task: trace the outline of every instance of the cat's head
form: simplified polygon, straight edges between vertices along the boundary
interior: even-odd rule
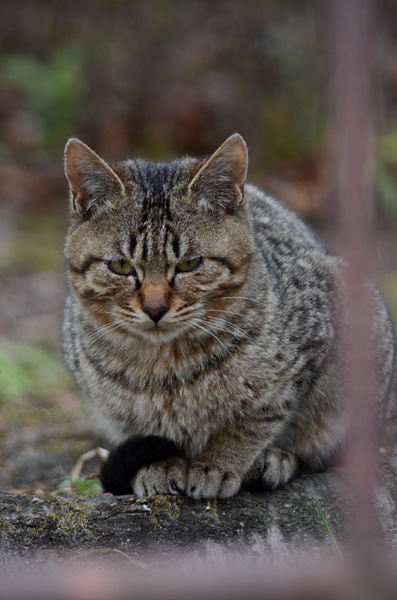
[[[251,219],[244,192],[248,160],[245,142],[240,135],[234,134],[207,160],[185,158],[168,163],[155,164],[139,160],[129,160],[115,164],[106,162],[77,138],[70,139],[65,149],[65,169],[71,192],[70,208],[72,221],[65,243],[65,262],[70,282],[79,300],[98,325],[107,325],[119,335],[135,334],[158,343],[183,335],[202,334],[206,330],[215,330],[214,321],[209,318],[224,318],[234,298],[240,294],[248,275],[254,246]]]

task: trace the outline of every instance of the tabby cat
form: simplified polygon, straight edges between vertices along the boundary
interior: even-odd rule
[[[330,254],[308,227],[283,204],[245,182],[248,162],[246,144],[240,135],[234,133],[207,161],[189,157],[158,165],[138,159],[107,163],[77,138],[70,139],[66,147],[65,168],[71,191],[71,225],[67,235],[64,254],[69,288],[63,328],[65,358],[105,435],[114,443],[122,443],[104,471],[105,488],[142,495],[183,494],[196,499],[226,498],[235,494],[242,484],[274,488],[289,481],[301,465],[310,469],[321,468],[345,439],[348,425],[347,407],[343,389],[345,299],[342,260]],[[384,405],[389,394],[394,368],[394,336],[387,310],[379,293],[372,287],[374,353],[379,383],[379,403]],[[111,484],[119,468],[123,473],[123,485]]]

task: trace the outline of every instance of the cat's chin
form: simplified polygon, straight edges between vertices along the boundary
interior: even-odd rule
[[[175,339],[183,337],[187,331],[187,327],[177,327],[168,329],[159,327],[155,327],[148,329],[141,329],[135,328],[134,333],[145,340],[154,344],[165,343],[169,343],[175,340]]]

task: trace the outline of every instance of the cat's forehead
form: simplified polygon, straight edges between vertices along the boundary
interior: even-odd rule
[[[135,204],[135,212],[140,214],[141,226],[154,226],[162,224],[166,219],[170,220],[173,206],[187,190],[188,185],[191,179],[195,161],[189,160],[177,160],[165,163],[156,163],[144,161],[139,159],[127,162],[128,172],[132,186],[132,200]],[[183,209],[183,205],[178,208]]]
[[[195,165],[199,162],[194,159],[184,159],[166,163],[153,163],[138,159],[126,161],[124,165],[124,175],[128,177],[130,185],[122,206],[118,206],[116,210],[118,222],[123,220],[124,226],[124,232],[118,231],[118,235],[132,240],[131,244],[134,248],[134,257],[146,261],[153,257],[157,260],[162,256],[166,262],[170,259],[171,255],[178,256],[189,237],[189,224],[186,217],[192,213],[192,209],[187,198],[187,189],[195,170]],[[106,224],[112,228],[111,221]]]

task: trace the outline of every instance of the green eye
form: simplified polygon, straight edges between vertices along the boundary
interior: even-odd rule
[[[193,258],[182,262],[178,264],[177,269],[178,271],[182,272],[186,272],[191,271],[198,267],[201,263],[202,259],[200,258]]]
[[[113,260],[108,262],[108,266],[110,270],[119,275],[122,275],[127,276],[132,274],[135,273],[135,270],[131,264],[131,263],[122,259],[117,259],[119,260]]]

